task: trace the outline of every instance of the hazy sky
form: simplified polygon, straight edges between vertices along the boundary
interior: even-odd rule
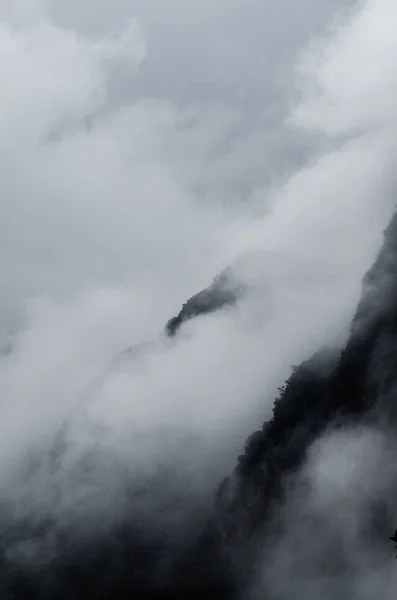
[[[139,470],[168,455],[156,434],[166,430],[172,433],[171,456],[188,457],[179,451],[186,432],[201,439],[200,451],[184,465],[202,475],[214,467],[218,475],[233,464],[247,434],[269,414],[275,391],[291,368],[326,343],[342,343],[359,295],[361,276],[373,260],[394,206],[396,135],[395,5],[393,0],[364,1],[345,13],[346,3],[319,1],[201,0],[79,1],[0,0],[0,215],[1,335],[18,326],[11,354],[0,361],[0,389],[3,411],[0,421],[0,482],[15,482],[0,487],[29,505],[29,491],[20,491],[16,468],[28,449],[49,443],[58,425],[77,407],[89,403],[88,415],[107,430],[111,444]],[[240,277],[251,282],[251,292],[237,311],[197,320],[174,346],[161,340],[162,327],[188,297],[210,282],[220,269],[237,260]],[[149,341],[136,360],[109,372],[110,360],[125,347]],[[68,460],[70,465],[89,443],[78,425]],[[79,491],[65,485],[66,506]],[[145,435],[145,446],[135,442],[138,433]],[[217,453],[219,466],[207,457]],[[37,504],[46,495],[44,483]]]
[[[2,46],[8,59],[3,66],[3,77],[9,77],[8,95],[3,99],[3,146],[12,145],[3,156],[4,181],[2,239],[6,249],[0,263],[7,290],[1,304],[15,305],[26,293],[72,289],[84,282],[128,279],[136,271],[136,253],[149,279],[165,251],[178,271],[187,260],[189,272],[193,270],[194,254],[214,256],[218,226],[206,221],[225,220],[225,214],[195,214],[196,227],[187,231],[182,210],[168,206],[166,197],[178,195],[184,205],[205,203],[211,207],[236,201],[248,204],[253,190],[274,179],[305,157],[314,141],[302,132],[286,131],[282,124],[294,93],[292,69],[298,47],[323,30],[340,4],[326,1],[274,2],[204,0],[200,2],[164,1],[24,2],[19,0],[11,4],[1,1],[0,14],[3,18]],[[26,158],[33,145],[60,128],[75,134],[83,117],[97,118],[110,112],[114,118],[104,126],[124,131],[113,147],[101,151],[99,139],[68,139],[62,148],[41,148],[35,154],[36,165]],[[122,56],[114,57],[112,64],[98,63],[105,35],[122,35],[131,19],[138,19],[138,28],[123,43]],[[150,224],[140,221],[136,229],[123,199],[128,195],[132,204],[141,206],[139,219],[143,219],[142,206],[165,206],[162,216],[148,207]],[[112,171],[110,155],[103,157],[106,171],[94,155],[118,152],[123,162],[123,173]],[[189,289],[202,285],[213,268],[211,264],[204,276],[196,275]],[[62,153],[71,153],[81,165],[78,171]],[[141,164],[140,173],[135,175],[137,155]],[[123,114],[116,108],[121,105],[128,107]],[[35,171],[30,175],[22,175],[22,170]],[[85,153],[82,160],[76,158],[79,152]],[[163,228],[167,218],[167,236]]]

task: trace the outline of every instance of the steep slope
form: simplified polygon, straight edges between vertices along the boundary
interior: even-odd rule
[[[223,482],[218,493],[214,521],[225,551],[230,553],[237,567],[248,572],[247,562],[251,567],[255,557],[247,549],[262,528],[276,535],[277,527],[271,524],[271,516],[278,504],[283,501],[286,480],[302,466],[312,444],[324,432],[359,424],[389,427],[395,423],[397,412],[396,392],[397,376],[397,214],[386,229],[383,247],[375,263],[364,278],[362,298],[351,326],[349,341],[339,355],[328,349],[320,350],[315,356],[294,368],[274,404],[272,418],[263,424],[262,428],[250,436],[233,474]],[[394,523],[389,523],[390,533]],[[250,558],[242,560],[244,554]]]
[[[249,437],[233,473],[223,481],[214,500],[213,512],[186,511],[185,499],[177,498],[174,507],[172,498],[162,499],[157,510],[149,518],[160,522],[173,512],[184,514],[185,523],[173,540],[168,526],[150,529],[129,515],[139,490],[129,490],[125,498],[125,518],[106,525],[98,524],[98,534],[84,535],[65,524],[43,519],[38,522],[14,513],[11,507],[3,507],[0,519],[2,534],[0,541],[0,593],[3,599],[56,598],[113,598],[159,599],[198,598],[227,600],[247,595],[255,569],[255,561],[264,538],[271,546],[284,526],[274,516],[285,495],[285,481],[304,464],[309,448],[325,431],[359,423],[381,424],[384,428],[394,422],[396,415],[395,388],[397,379],[397,214],[386,231],[384,245],[377,260],[364,279],[362,299],[351,327],[350,339],[342,353],[325,348],[294,369],[275,400],[272,418]],[[168,335],[175,336],[185,321],[234,304],[245,291],[225,272],[208,288],[189,299],[178,315],[166,325]],[[161,478],[148,484],[151,497],[163,488]],[[26,478],[35,478],[35,470],[31,468]],[[29,553],[35,553],[35,560],[29,559]]]

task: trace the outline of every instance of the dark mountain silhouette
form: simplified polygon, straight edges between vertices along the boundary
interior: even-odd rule
[[[212,509],[200,513],[193,511],[186,519],[186,506],[181,506],[185,521],[182,537],[174,540],[162,529],[148,531],[143,523],[134,522],[128,512],[128,501],[134,501],[134,490],[127,496],[125,519],[110,526],[98,527],[98,534],[85,535],[70,531],[67,526],[43,521],[38,523],[15,516],[12,511],[2,513],[0,545],[0,596],[5,599],[55,598],[140,599],[216,598],[220,600],[247,596],[258,544],[264,535],[277,536],[277,523],[272,522],[273,509],[283,500],[285,479],[301,466],[312,443],[327,430],[359,423],[381,423],[384,427],[395,421],[397,406],[394,400],[397,381],[397,215],[386,230],[384,244],[377,260],[364,279],[362,298],[351,326],[350,338],[342,352],[322,348],[312,357],[293,369],[275,401],[272,418],[250,436],[233,472],[220,484]],[[178,315],[165,326],[169,336],[176,336],[186,320],[235,304],[244,288],[236,287],[226,271],[208,288],[189,299]],[[12,550],[20,544],[34,541],[39,549],[45,544],[51,543],[51,558],[30,562],[16,561]],[[149,494],[161,496],[163,486],[158,480]],[[160,518],[159,512],[152,514],[153,522]]]
[[[364,278],[362,297],[352,323],[349,340],[339,355],[328,349],[321,350],[298,367],[294,367],[290,377],[280,389],[273,408],[273,417],[249,437],[234,473],[221,485],[216,502],[216,524],[226,547],[230,546],[234,554],[247,555],[252,566],[253,558],[246,546],[266,524],[273,507],[283,501],[283,481],[301,466],[312,443],[325,431],[344,427],[354,424],[378,424],[385,428],[392,425],[397,415],[396,392],[397,374],[397,219],[395,215],[385,232],[384,244],[376,261]]]
[[[228,306],[233,306],[236,302],[244,293],[244,286],[236,283],[233,274],[230,270],[225,270],[218,276],[214,280],[211,285],[193,296],[185,303],[177,316],[170,319],[166,325],[166,333],[170,336],[174,336],[185,322],[197,317],[215,312]]]

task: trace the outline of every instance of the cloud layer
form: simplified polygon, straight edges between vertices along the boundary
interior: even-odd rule
[[[336,20],[327,36],[308,43],[330,18],[329,3],[304,2],[305,20],[297,10],[260,2],[200,2],[191,13],[182,2],[158,3],[120,3],[42,3],[0,2],[1,93],[0,271],[4,287],[0,305],[0,334],[12,349],[0,362],[0,386],[2,401],[1,454],[0,488],[26,511],[49,507],[48,480],[60,484],[64,494],[56,511],[73,505],[73,497],[86,498],[82,513],[92,511],[97,491],[72,484],[69,476],[87,450],[95,448],[91,477],[109,490],[101,506],[106,514],[120,484],[100,457],[114,455],[128,464],[128,477],[136,478],[177,463],[197,490],[211,489],[233,464],[247,434],[268,414],[276,390],[293,365],[324,344],[342,344],[359,295],[361,277],[375,256],[384,227],[394,208],[396,142],[394,104],[397,80],[392,65],[394,41],[392,1],[365,2]],[[162,327],[188,297],[230,263],[251,291],[237,309],[189,323],[175,344],[163,339]],[[35,507],[29,506],[30,493],[19,480],[28,453],[45,453],[64,421],[70,421],[64,467],[54,474],[43,468],[35,484]],[[111,362],[121,351],[133,344],[136,354]],[[305,52],[294,57],[301,43]]]

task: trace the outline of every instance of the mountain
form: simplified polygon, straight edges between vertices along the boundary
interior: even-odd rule
[[[325,432],[340,431],[360,423],[384,428],[393,427],[396,417],[395,389],[397,382],[397,214],[386,229],[383,247],[375,263],[364,278],[362,297],[351,325],[349,340],[343,350],[323,349],[294,369],[274,401],[273,416],[249,437],[233,471],[220,485],[210,514],[193,509],[187,514],[184,498],[163,498],[149,519],[160,522],[172,510],[185,518],[174,540],[167,529],[146,529],[147,521],[132,520],[128,511],[139,494],[162,498],[162,477],[173,477],[172,472],[129,492],[126,497],[125,517],[105,526],[99,523],[95,535],[76,534],[65,524],[54,524],[50,518],[35,522],[14,513],[11,506],[0,513],[0,594],[3,599],[91,598],[102,599],[205,599],[229,600],[247,596],[256,575],[256,565],[265,539],[267,547],[276,541],[285,526],[277,517],[277,508],[284,504],[287,491],[294,485],[294,476],[302,467],[312,446]],[[167,335],[175,338],[186,321],[235,304],[244,293],[244,288],[236,284],[229,271],[225,271],[207,288],[187,301],[177,316],[171,319],[166,326]],[[385,537],[395,529],[386,513],[374,522]],[[62,439],[58,450],[51,459],[55,464],[62,450]],[[35,561],[23,559],[30,552],[37,552]],[[36,473],[32,467],[28,475],[34,479]]]
[[[211,285],[193,296],[184,304],[177,316],[170,319],[166,325],[166,334],[174,337],[184,323],[196,317],[212,313],[228,306],[233,306],[240,297],[244,295],[245,286],[237,283],[231,270],[225,270],[215,278]]]
[[[265,534],[277,535],[277,526],[273,527],[271,521],[277,506],[283,503],[288,483],[304,463],[309,449],[322,434],[359,425],[389,429],[395,426],[397,414],[396,390],[397,382],[397,213],[385,231],[383,247],[377,259],[364,278],[362,288],[362,296],[350,329],[350,335],[346,346],[340,353],[327,349],[320,350],[312,357],[293,369],[290,377],[280,389],[274,404],[272,418],[249,437],[234,471],[220,486],[215,505],[214,527],[218,529],[224,552],[231,554],[235,564],[248,578],[255,562],[255,548]],[[381,533],[385,538],[395,524],[388,522],[388,515],[383,514]]]

